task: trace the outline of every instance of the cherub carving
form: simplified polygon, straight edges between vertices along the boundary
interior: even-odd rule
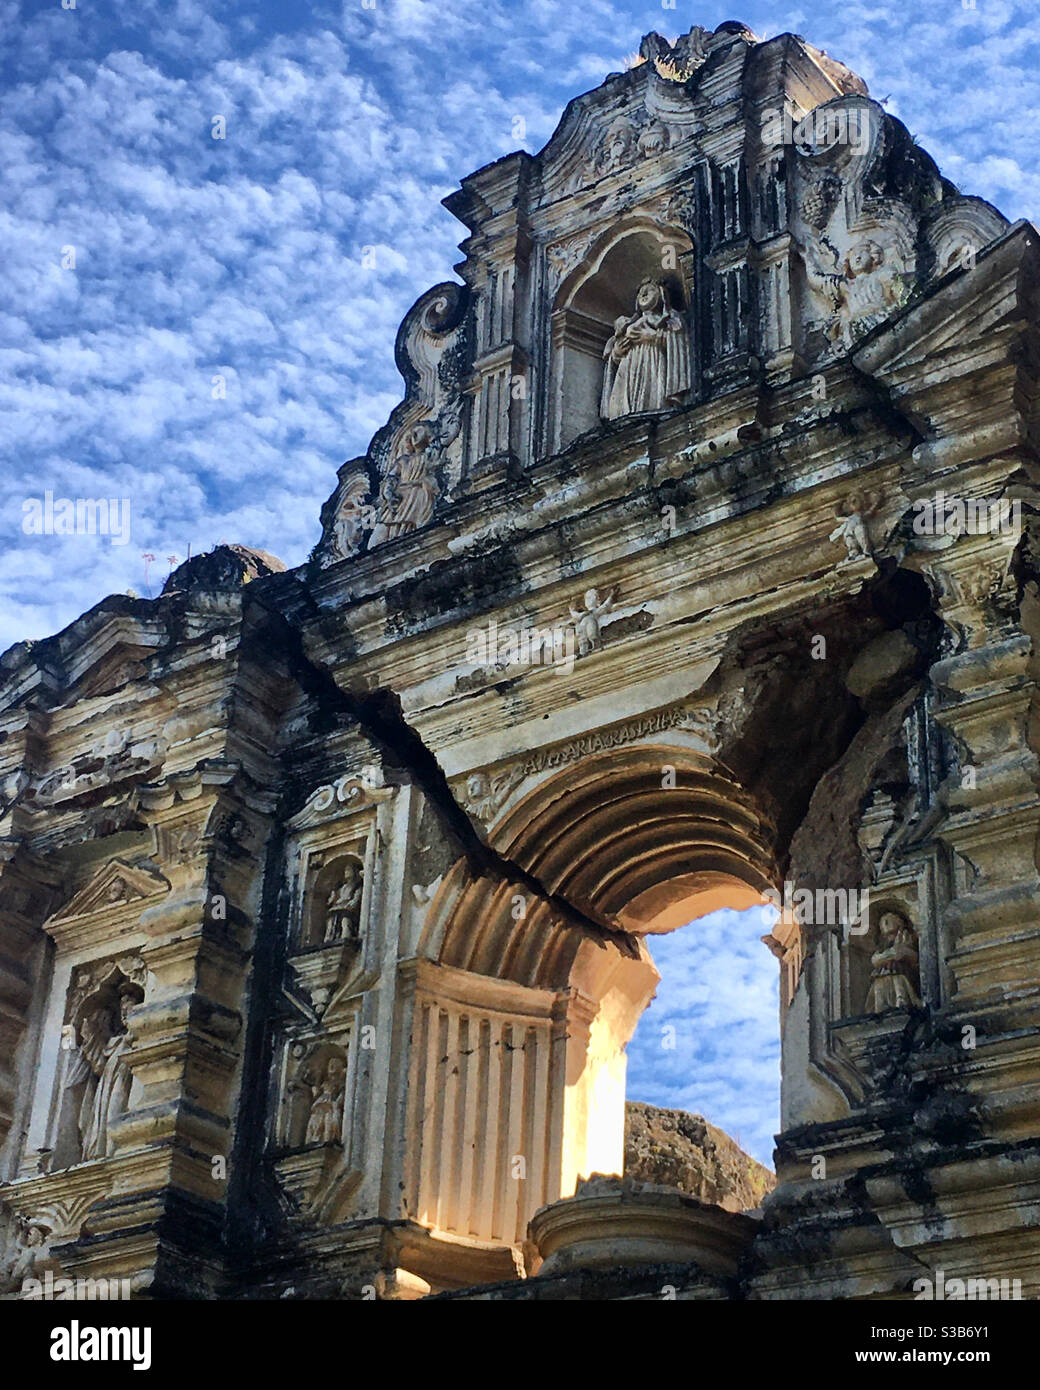
[[[579,655],[585,655],[602,645],[600,619],[613,608],[615,589],[611,591],[602,601],[597,590],[591,587],[584,595],[584,609],[580,610],[570,607],[570,615],[576,630],[579,651]]]
[[[363,879],[360,867],[354,860],[348,860],[345,865],[341,883],[328,894],[324,939],[327,944],[349,939],[356,940],[360,929],[360,913],[363,890]]]
[[[919,956],[916,937],[908,920],[901,912],[891,910],[881,913],[878,925],[879,947],[871,956],[871,980],[865,1006],[867,1013],[876,1014],[895,1008],[921,1005],[919,994]]]
[[[821,265],[814,246],[808,245],[803,249],[808,279],[813,288],[830,301],[835,314],[826,329],[826,336],[837,347],[851,348],[857,340],[883,321],[902,303],[904,295],[900,275],[885,263],[885,249],[878,243],[866,238],[853,244],[844,257],[840,273],[831,272]]]
[[[691,383],[690,351],[686,327],[680,315],[670,308],[665,284],[647,278],[639,285],[633,316],[616,318],[613,333],[604,348],[605,365],[600,412],[604,419],[614,419],[635,413],[663,410],[680,404]]]
[[[846,548],[846,560],[842,563],[847,563],[863,558],[871,558],[872,552],[864,515],[870,511],[874,501],[873,497],[865,498],[857,494],[849,494],[848,503],[852,510],[843,517],[839,517],[839,522],[828,538],[832,542],[842,539]]]

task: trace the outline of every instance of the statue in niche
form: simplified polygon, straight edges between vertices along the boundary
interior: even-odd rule
[[[304,1141],[309,1144],[338,1144],[342,1142],[342,1117],[346,1075],[346,1059],[334,1053],[327,1060],[322,1077],[311,1103]]]
[[[600,412],[604,419],[614,419],[637,413],[663,410],[680,405],[691,384],[690,349],[684,320],[670,307],[665,284],[648,278],[639,285],[633,316],[616,318],[613,332],[604,349],[605,365]]]
[[[901,278],[885,261],[885,249],[874,240],[864,239],[853,244],[844,257],[841,273],[830,272],[821,265],[814,249],[809,245],[804,252],[809,284],[832,303],[834,314],[825,334],[835,347],[851,348],[856,341],[886,319],[904,300]]]
[[[360,914],[363,889],[363,878],[360,866],[353,860],[348,860],[345,864],[341,883],[328,894],[324,939],[326,944],[349,940],[357,940],[360,929]]]
[[[919,984],[919,956],[916,936],[907,918],[900,911],[888,910],[880,915],[878,926],[879,942],[877,948],[871,956],[871,980],[866,999],[866,1013],[876,1014],[900,1007],[920,1007]]]
[[[602,601],[597,590],[591,587],[584,595],[584,609],[580,611],[571,606],[569,612],[576,631],[579,655],[583,656],[600,647],[602,643],[600,619],[612,608],[614,600],[614,589]]]
[[[80,1025],[80,1045],[65,1079],[66,1088],[83,1085],[77,1118],[81,1161],[107,1157],[109,1150],[109,1133],[112,1123],[127,1111],[132,1078],[127,1060],[130,1044],[127,1022],[128,1013],[144,996],[136,986],[126,981],[120,990],[117,1009],[106,1003],[101,1003],[86,1012]]]

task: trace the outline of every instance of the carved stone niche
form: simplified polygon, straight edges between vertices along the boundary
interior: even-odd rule
[[[304,989],[315,1012],[322,1013],[332,994],[358,962],[362,949],[363,916],[366,908],[364,842],[358,841],[334,851],[313,853],[308,857],[303,898],[290,959],[295,976]]]
[[[554,304],[551,322],[552,341],[551,404],[549,412],[550,447],[556,452],[584,432],[625,414],[670,409],[685,403],[693,384],[693,354],[689,318],[692,295],[692,243],[688,232],[639,217],[608,232],[595,243],[584,260],[562,282]],[[628,378],[643,384],[626,393],[624,388]]]
[[[292,1150],[315,1145],[342,1145],[345,1090],[349,1041],[349,1032],[332,1041],[328,1039],[298,1039],[288,1042],[284,1073],[285,1077],[278,1146],[279,1150]]]
[[[289,1039],[283,1046],[280,1102],[276,1120],[274,1170],[295,1211],[312,1212],[336,1175],[342,1173],[348,1087],[348,1065],[351,1029],[342,1025],[333,1037]]]
[[[47,1171],[54,1172],[81,1163],[108,1157],[113,1150],[114,1131],[119,1119],[129,1111],[133,1078],[128,1059],[132,1041],[129,1023],[130,1011],[144,1000],[146,969],[141,958],[132,954],[75,969],[66,1002],[60,1053],[55,1081],[48,1145],[41,1155]]]
[[[872,1055],[884,1049],[889,1036],[903,1031],[914,1009],[922,1007],[919,937],[914,922],[915,912],[908,904],[906,896],[889,895],[870,902],[866,932],[848,936],[841,953],[841,995],[844,1018],[832,1025],[831,1032],[840,1049],[862,1076],[870,1076]]]
[[[321,946],[347,944],[358,945],[360,941],[364,883],[364,845],[358,842],[346,851],[311,856],[309,866],[311,877],[305,893],[304,908],[300,924],[299,949],[305,949]]]

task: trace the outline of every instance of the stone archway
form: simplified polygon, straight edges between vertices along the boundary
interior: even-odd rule
[[[620,1173],[623,1165],[626,1045],[660,978],[643,937],[679,926],[720,901],[756,902],[777,883],[769,827],[739,783],[706,756],[680,744],[646,743],[602,752],[521,787],[489,832],[489,843],[517,871],[513,879],[474,875],[464,860],[454,865],[430,906],[415,968],[408,1131],[414,1140],[405,1176],[407,1212],[423,1225],[455,1242],[519,1246],[535,1209],[573,1191],[579,1179],[595,1172]]]

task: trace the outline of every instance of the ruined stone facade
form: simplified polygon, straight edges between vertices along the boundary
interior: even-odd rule
[[[642,62],[571,103],[545,150],[511,155],[467,177],[446,204],[468,229],[459,277],[420,297],[397,337],[406,395],[365,455],[342,466],[311,561],[292,572],[260,553],[227,546],[180,566],[155,601],[113,596],[51,639],[15,647],[0,659],[0,1180],[5,1297],[43,1273],[126,1280],[138,1297],[656,1297],[738,1299],[906,1297],[922,1269],[1040,1284],[1040,938],[1037,686],[1037,232],[958,192],[850,71],[791,34],[763,42],[730,24],[643,43]],[[768,941],[780,968],[784,1098],[775,1190],[753,1211],[624,1163],[625,1046],[658,981],[647,940],[718,905],[747,906],[776,894],[784,909]],[[783,885],[838,906],[838,917],[789,910]],[[842,916],[840,902],[867,889],[870,909]]]

